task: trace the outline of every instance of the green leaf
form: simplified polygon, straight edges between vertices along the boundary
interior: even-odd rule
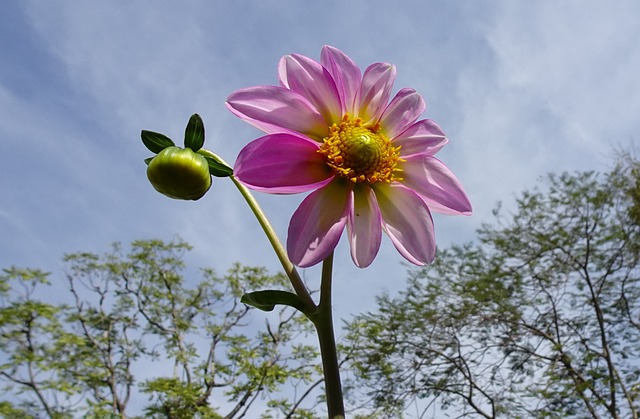
[[[276,305],[286,305],[295,308],[301,312],[306,313],[307,309],[301,299],[296,294],[289,292],[278,290],[264,290],[244,294],[241,299],[242,303],[249,305],[264,311],[272,311]]]
[[[205,131],[203,122],[201,118],[198,114],[193,114],[190,118],[185,130],[185,138],[184,143],[186,148],[189,148],[195,152],[202,148],[205,138]]]
[[[143,130],[141,132],[141,137],[144,144],[149,150],[157,154],[164,149],[171,146],[175,146],[174,142],[168,137],[160,133],[155,132],[151,131]]]
[[[209,155],[210,154],[198,153],[205,157],[208,163],[211,175],[218,177],[228,177],[233,175],[233,168]]]

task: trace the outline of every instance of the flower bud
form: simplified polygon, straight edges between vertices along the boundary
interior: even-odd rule
[[[212,181],[207,160],[201,155],[194,152],[188,148],[183,149],[172,145],[160,151],[150,162],[147,169],[147,176],[153,187],[159,192],[174,199],[191,200],[198,200],[207,192],[211,185]]]

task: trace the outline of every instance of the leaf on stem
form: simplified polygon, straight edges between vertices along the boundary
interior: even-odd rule
[[[285,305],[290,306],[307,315],[308,310],[303,302],[296,294],[289,292],[277,290],[264,290],[244,294],[241,299],[242,303],[249,305],[264,311],[272,311],[275,307],[275,305]]]

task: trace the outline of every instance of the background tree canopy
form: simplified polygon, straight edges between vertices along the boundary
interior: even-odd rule
[[[244,292],[265,287],[285,287],[288,282],[283,275],[269,275],[261,268],[235,266],[223,277],[207,269],[202,270],[200,281],[185,280],[183,255],[191,246],[179,240],[170,243],[148,240],[133,242],[128,253],[118,244],[107,254],[80,253],[67,256],[67,296],[58,283],[53,296],[48,274],[39,270],[7,268],[0,277],[0,377],[4,383],[5,396],[0,403],[0,416],[11,418],[85,418],[130,417],[132,395],[147,399],[141,418],[206,418],[275,417],[308,418],[316,400],[308,394],[321,383],[315,342],[308,343],[307,334],[310,330],[306,321],[290,309],[275,310],[265,323],[255,321],[250,308],[239,301]],[[280,393],[287,385],[287,398]]]
[[[357,316],[346,325],[342,347],[343,367],[353,417],[372,418],[425,417],[429,411],[438,417],[535,418],[638,418],[640,401],[640,161],[624,154],[609,173],[549,174],[541,188],[521,194],[512,213],[496,210],[496,223],[483,225],[475,242],[440,250],[434,265],[410,271],[406,289],[396,296],[381,295],[376,311]],[[106,254],[79,253],[67,256],[66,289],[50,287],[50,274],[36,269],[5,268],[0,278],[0,379],[6,395],[0,398],[0,416],[10,418],[133,417],[168,418],[314,418],[324,416],[318,404],[322,382],[316,343],[308,334],[310,324],[287,307],[257,318],[239,299],[247,291],[288,285],[283,275],[270,275],[262,269],[236,265],[223,277],[208,269],[200,270],[200,280],[186,279],[183,256],[191,247],[183,242],[143,241],[133,242],[128,250],[117,244]]]
[[[600,175],[593,172],[547,176],[544,188],[522,193],[512,214],[496,213],[497,223],[480,228],[476,242],[440,251],[434,265],[412,271],[406,289],[395,297],[384,295],[378,299],[379,311],[358,316],[349,327],[349,345],[354,352],[354,365],[358,388],[385,417],[398,417],[412,403],[425,411],[433,405],[453,416],[529,418],[562,417],[582,418],[591,417],[637,418],[640,405],[640,163],[629,155],[623,155],[611,172]]]

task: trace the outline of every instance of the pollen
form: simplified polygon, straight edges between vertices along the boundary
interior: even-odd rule
[[[398,162],[403,160],[399,157],[400,146],[394,147],[390,140],[381,132],[379,126],[365,127],[360,118],[352,118],[347,113],[339,123],[334,123],[330,128],[330,135],[323,139],[323,144],[318,152],[324,155],[326,164],[337,174],[355,183],[365,182],[369,183],[398,181],[403,179],[399,176],[401,171],[397,166]]]

